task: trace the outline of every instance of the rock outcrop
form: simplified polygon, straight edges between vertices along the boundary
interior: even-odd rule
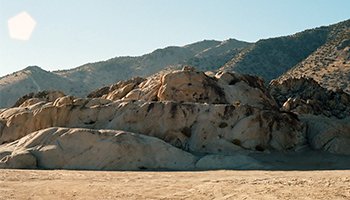
[[[317,82],[310,78],[292,78],[284,80],[275,80],[271,82],[269,87],[271,95],[276,99],[277,103],[281,106],[283,110],[288,111],[294,112],[298,114],[310,114],[319,115],[321,114],[327,117],[334,117],[342,119],[350,116],[350,95],[341,90],[335,91],[328,90],[319,85]]]
[[[264,169],[269,167],[247,154],[290,152],[298,152],[310,148],[315,150],[341,154],[349,154],[349,128],[342,119],[335,123],[324,116],[319,116],[321,120],[305,115],[309,112],[296,112],[294,107],[279,109],[284,100],[282,96],[294,95],[294,91],[302,98],[307,99],[321,91],[321,97],[338,100],[338,95],[326,91],[324,95],[316,83],[304,80],[270,86],[270,92],[276,97],[277,103],[264,86],[264,81],[257,77],[225,72],[214,74],[200,72],[191,67],[184,67],[183,70],[161,72],[145,79],[139,78],[119,82],[109,87],[102,88],[91,93],[88,98],[79,98],[72,96],[63,96],[59,93],[48,93],[44,95],[30,95],[37,98],[21,100],[18,107],[0,109],[0,167],[7,168],[81,169],[118,170],[166,169],[218,169],[222,168],[247,169]],[[317,123],[323,120],[326,127],[320,129]],[[340,130],[332,128],[340,126]]]
[[[141,83],[147,79],[145,79],[140,77],[136,77],[129,80],[124,81],[120,81],[115,84],[98,89],[90,93],[87,97],[90,98],[98,98],[102,97],[108,99],[114,100],[115,99],[120,99],[123,97]]]
[[[54,103],[38,104],[24,108],[13,108],[3,111],[0,115],[2,122],[2,127],[0,137],[0,143],[6,143],[14,141],[35,131],[51,127],[77,127],[95,129],[108,129],[129,131],[159,138],[177,147],[199,153],[217,153],[228,154],[245,149],[262,151],[267,150],[288,150],[304,144],[304,127],[294,115],[275,111],[263,110],[246,105],[235,106],[226,104],[212,105],[214,104],[180,103],[171,101],[159,102],[127,101],[118,101],[112,102],[102,99],[75,99],[67,97],[58,98]]]
[[[191,154],[176,148],[156,138],[138,134],[131,133],[123,131],[107,130],[75,129],[61,128],[50,128],[35,132],[30,134],[23,138],[4,147],[0,147],[0,152],[9,152],[0,161],[0,168],[63,169],[81,169],[104,170],[116,170],[175,169],[180,170],[189,169],[193,169],[196,157]]]
[[[333,91],[325,88],[311,78],[288,78],[290,79],[279,80],[275,80],[271,82],[269,87],[271,95],[275,98],[277,102],[283,111],[292,112],[298,115],[300,119],[307,127],[307,140],[312,149],[321,150],[333,153],[350,155],[350,128],[349,124],[350,112],[350,95],[341,90]]]
[[[140,78],[135,78],[128,81],[122,81],[108,88],[102,88],[90,94],[89,97],[100,97],[112,100],[133,100],[156,101],[192,102],[214,104],[230,104],[239,105],[237,104],[249,105],[260,108],[267,109],[277,108],[277,104],[265,88],[263,80],[257,77],[248,75],[241,75],[236,73],[220,72],[212,77],[190,68],[186,68],[179,70],[166,73],[159,73],[144,80]]]
[[[323,116],[307,115],[302,115],[301,120],[305,122],[308,126],[307,135],[309,143],[313,149],[321,150],[339,154],[350,155],[350,149],[349,151],[350,143],[350,118],[342,119],[343,120],[328,118]]]
[[[25,95],[17,100],[13,107],[26,107],[41,102],[52,102],[56,100],[56,99],[60,97],[64,97],[65,95],[63,92],[59,91],[48,91],[44,90],[46,91],[41,91],[37,93],[35,93],[33,92],[26,95]]]

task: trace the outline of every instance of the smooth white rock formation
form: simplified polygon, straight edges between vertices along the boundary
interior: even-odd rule
[[[0,146],[0,168],[23,168],[56,169],[78,169],[101,170],[122,170],[171,169],[176,170],[193,169],[196,161],[196,157],[187,152],[181,150],[170,145],[159,139],[143,135],[123,131],[109,130],[74,129],[53,127],[35,132],[30,134],[8,145]]]

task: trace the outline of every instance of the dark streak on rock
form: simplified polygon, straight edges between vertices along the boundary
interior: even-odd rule
[[[91,120],[87,122],[84,122],[85,125],[91,125],[96,123],[96,121]]]
[[[151,111],[154,107],[155,104],[152,102],[150,103],[149,104],[147,109],[147,113]]]
[[[226,107],[225,105],[224,116],[223,114],[223,119],[227,120],[231,117],[232,117],[235,110],[235,106],[233,105],[227,105]]]
[[[219,128],[224,128],[228,126],[229,125],[225,122],[221,122],[219,125]]]
[[[236,145],[241,146],[241,141],[239,139],[235,139],[231,142]]]
[[[177,110],[177,103],[173,102],[172,101],[170,110],[171,116],[171,118],[175,118]]]
[[[260,151],[264,151],[265,150],[262,146],[258,145],[255,147],[255,150]]]
[[[181,134],[182,132],[185,136],[190,137],[191,137],[192,132],[191,134],[191,128],[187,127],[185,127],[181,130]]]

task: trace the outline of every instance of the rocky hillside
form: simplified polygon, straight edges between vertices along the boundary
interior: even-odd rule
[[[328,35],[326,43],[320,47],[314,52],[301,62],[284,74],[277,80],[282,81],[287,79],[304,77],[311,78],[327,89],[336,90],[343,90],[350,93],[350,20],[334,25]]]
[[[85,94],[88,90],[83,85],[79,84],[53,73],[44,70],[35,66],[31,66],[33,67],[28,67],[22,70],[6,76],[0,79],[0,107],[8,107],[14,105],[17,99],[25,94],[34,93],[45,90],[59,90],[64,91],[69,94],[81,95]]]
[[[250,43],[230,39],[225,41],[206,40],[181,47],[169,47],[162,49],[155,50],[154,52],[138,57],[118,57],[105,61],[95,63],[91,63],[69,70],[52,72],[48,72],[43,70],[38,67],[29,67],[25,69],[7,76],[0,78],[0,108],[5,107],[12,106],[18,98],[31,92],[37,92],[41,90],[60,90],[67,94],[78,96],[85,96],[90,91],[106,85],[112,84],[120,80],[124,80],[136,76],[147,76],[155,73],[167,68],[178,68],[183,65],[188,64],[193,64],[200,69],[211,70],[217,69],[221,65],[231,59],[235,54],[239,52],[244,48],[250,45]]]
[[[193,64],[199,69],[213,70],[218,68],[221,64],[226,62],[244,48],[251,44],[248,43],[232,39],[224,41],[206,40],[181,47],[172,46],[162,49],[158,49],[149,54],[138,57],[117,57],[106,61],[94,63],[90,63],[74,69],[65,71],[58,71],[54,73],[76,82],[78,81],[82,82],[90,88],[95,88],[111,84],[117,81],[131,78],[135,76],[148,76],[169,67],[177,67],[188,64]],[[100,78],[96,79],[96,77],[104,77]]]
[[[146,78],[135,78],[102,88],[91,93],[89,98],[79,98],[72,96],[63,96],[59,93],[43,93],[28,99],[22,99],[17,107],[0,109],[0,168],[68,169],[117,170],[165,170],[224,169],[276,169],[276,166],[289,166],[296,163],[313,168],[332,165],[344,160],[341,154],[350,155],[350,133],[349,118],[333,119],[318,113],[301,113],[280,110],[278,104],[269,93],[262,80],[258,77],[225,72],[214,74],[207,74],[189,66],[181,70],[169,71]],[[316,152],[325,156],[320,160],[312,158],[307,162],[298,160],[298,154]],[[291,156],[296,159],[288,160],[283,159]],[[331,152],[333,160],[328,159]]]
[[[184,62],[181,63],[184,65],[188,65],[195,66],[198,70],[207,71],[217,70],[218,68],[219,67],[223,65],[244,49],[252,45],[252,44],[243,43],[239,41],[233,39],[229,39],[211,47],[204,50],[199,53],[198,53],[193,57],[189,59]]]
[[[318,73],[318,70],[316,66],[323,68],[327,68],[334,65],[339,66],[347,66],[346,61],[348,57],[347,53],[350,51],[345,48],[350,44],[346,41],[349,40],[349,25],[350,21],[349,20],[334,25],[321,27],[304,31],[293,35],[268,39],[260,40],[253,45],[238,54],[221,68],[222,70],[257,75],[264,78],[268,82],[273,79],[277,78],[295,66],[304,66],[303,69],[298,70],[300,75],[306,73],[307,74]],[[321,76],[327,72],[327,69],[320,73]],[[335,67],[329,71],[336,71]],[[326,76],[323,80],[327,79]]]

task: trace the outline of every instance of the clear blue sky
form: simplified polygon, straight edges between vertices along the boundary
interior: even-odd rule
[[[141,55],[169,45],[183,45],[205,39],[211,39],[222,40],[232,38],[247,41],[255,41],[259,39],[291,34],[306,29],[339,22],[350,18],[350,0],[344,0],[207,0],[54,0],[0,0],[0,76],[16,71],[31,65],[37,65],[47,70],[66,69],[76,67],[85,63],[109,59],[116,56],[129,55]],[[8,19],[23,11],[28,13],[36,20],[37,25],[29,41],[20,41],[9,38],[7,23]]]

